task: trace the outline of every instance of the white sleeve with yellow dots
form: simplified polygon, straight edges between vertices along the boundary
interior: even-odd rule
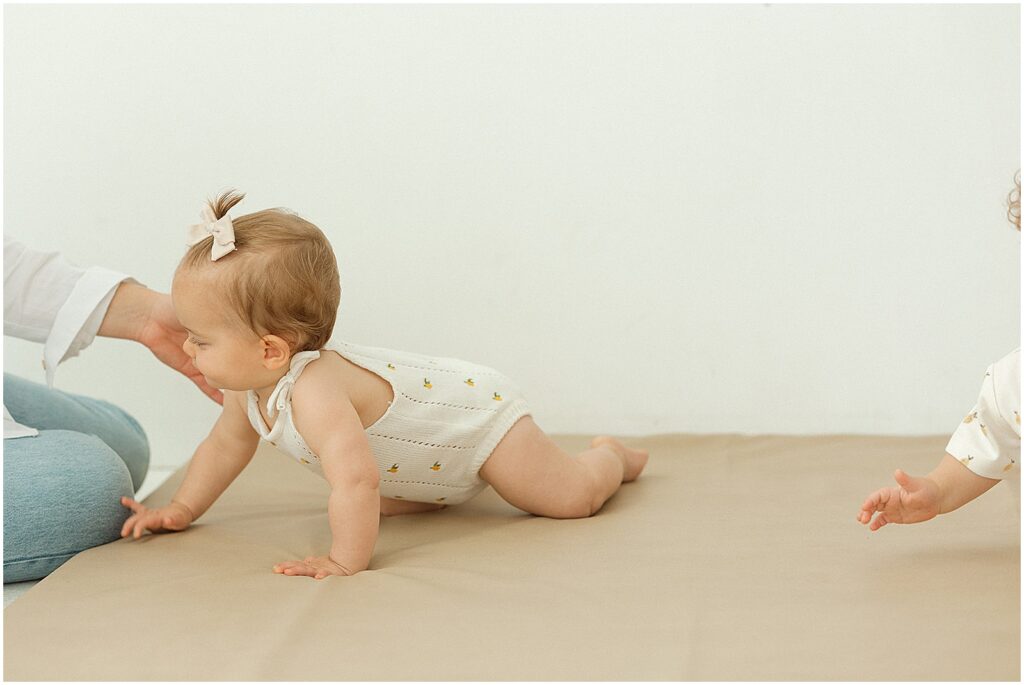
[[[978,400],[971,412],[966,415],[948,443],[946,451],[978,475],[992,479],[1019,478],[1020,466],[1020,348],[990,366],[986,372]]]

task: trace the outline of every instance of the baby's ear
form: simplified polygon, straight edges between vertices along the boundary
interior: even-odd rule
[[[266,369],[275,370],[284,366],[288,365],[291,354],[290,344],[279,336],[273,335],[266,335],[261,338],[261,342],[263,350],[263,363]]]

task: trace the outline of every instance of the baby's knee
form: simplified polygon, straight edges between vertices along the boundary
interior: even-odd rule
[[[581,478],[576,484],[565,489],[561,498],[553,505],[551,513],[544,514],[551,518],[567,519],[584,518],[591,516],[600,509],[604,501],[599,492],[598,488],[592,483],[590,478]]]

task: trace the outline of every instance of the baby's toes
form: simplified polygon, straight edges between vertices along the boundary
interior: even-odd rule
[[[623,482],[628,482],[636,479],[641,474],[647,463],[649,458],[649,452],[646,450],[636,450],[627,448],[625,458],[626,462],[626,466],[623,477]]]
[[[594,437],[591,444],[592,448],[606,447],[612,450],[622,458],[624,467],[623,482],[628,482],[636,479],[644,469],[649,457],[648,450],[628,448],[620,441],[610,436],[602,436]]]

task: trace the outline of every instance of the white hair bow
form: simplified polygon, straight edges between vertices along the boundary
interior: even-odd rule
[[[213,239],[211,254],[211,260],[215,261],[236,249],[234,232],[232,223],[228,214],[217,220],[210,206],[205,204],[200,215],[204,223],[192,225],[188,228],[187,245],[192,246],[212,235]]]

